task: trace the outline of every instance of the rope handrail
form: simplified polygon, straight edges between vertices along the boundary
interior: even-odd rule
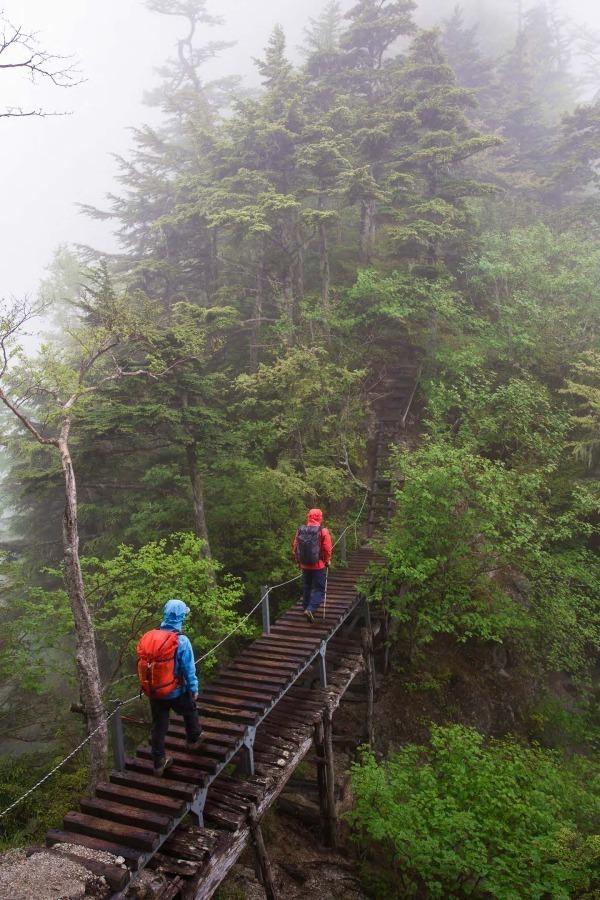
[[[141,693],[137,692],[130,697],[119,702],[118,706],[111,712],[88,734],[84,740],[47,773],[35,784],[16,800],[0,812],[0,819],[12,811],[40,787],[82,749],[101,728],[112,719],[115,714],[127,705],[140,697]],[[269,587],[258,602],[234,628],[223,638],[209,650],[195,661],[195,667],[222,646],[241,627],[269,596],[272,591],[301,579],[301,573],[296,576],[285,581]],[[366,490],[361,507],[356,517],[341,533],[337,540],[333,545],[334,549],[350,528],[355,527],[359,520],[364,508],[369,491]],[[118,680],[115,684],[137,675],[137,673],[131,673]]]
[[[0,812],[0,818],[2,818],[14,809],[36,790],[40,787],[54,774],[61,768],[86,745],[97,732],[124,706],[136,699],[140,696],[136,693],[135,695],[120,703],[112,712],[102,719],[98,726],[89,733],[83,741],[78,745],[65,757],[47,773],[35,784],[16,800]]]

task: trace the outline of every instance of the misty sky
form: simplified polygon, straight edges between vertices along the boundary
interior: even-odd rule
[[[112,154],[126,154],[131,144],[130,127],[151,121],[158,114],[143,104],[143,93],[158,81],[154,71],[171,54],[180,21],[148,12],[139,0],[0,0],[8,19],[38,33],[42,44],[56,53],[75,53],[87,82],[70,90],[51,89],[41,83],[33,89],[24,79],[2,74],[0,97],[3,105],[20,104],[73,112],[70,116],[22,119],[0,119],[0,296],[34,294],[55,249],[61,243],[86,243],[107,251],[115,248],[109,225],[91,220],[77,211],[78,202],[102,206],[106,192],[118,190],[114,179],[116,167]],[[256,83],[252,58],[260,55],[275,21],[285,28],[292,57],[296,53],[307,18],[321,10],[322,0],[219,0],[208,7],[227,21],[223,28],[208,30],[206,40],[236,40],[236,47],[224,53],[214,74],[239,74]],[[558,5],[580,21],[600,29],[600,3],[596,0],[560,0]],[[517,0],[465,0],[464,6],[475,11],[513,13]],[[422,0],[420,19],[426,25],[437,19],[439,8],[454,5],[436,0]]]

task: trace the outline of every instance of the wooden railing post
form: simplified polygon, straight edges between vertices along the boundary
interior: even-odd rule
[[[327,645],[325,641],[321,641],[318,659],[319,678],[322,689],[327,687],[327,676],[326,655]]]
[[[347,566],[347,543],[346,532],[344,531],[340,539],[340,562],[342,566]]]
[[[119,699],[112,702],[114,709],[110,722],[113,754],[115,769],[120,772],[124,770],[125,766],[125,753],[123,727],[120,708],[122,703]]]
[[[327,707],[323,716],[323,743],[325,762],[327,807],[326,830],[326,842],[329,847],[334,848],[337,846],[337,814],[335,798],[335,763],[333,754],[332,725],[332,714],[331,709]]]
[[[263,629],[263,634],[266,635],[270,634],[270,619],[269,596],[269,590],[268,586],[261,586],[261,593],[262,601],[261,605]]]
[[[321,825],[323,843],[327,843],[327,823],[328,817],[326,767],[325,758],[323,721],[321,717],[314,727],[314,742],[317,766],[317,779]]]
[[[367,737],[370,747],[374,748],[374,705],[375,683],[375,671],[373,647],[373,634],[368,603],[365,599],[366,615],[366,624],[361,630],[361,642],[364,661],[367,687],[367,706],[366,717]]]

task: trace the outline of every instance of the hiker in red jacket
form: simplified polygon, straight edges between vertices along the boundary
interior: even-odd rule
[[[302,606],[306,617],[309,622],[314,622],[314,613],[319,607],[323,601],[326,588],[327,569],[331,561],[333,548],[331,536],[327,528],[322,526],[323,515],[320,509],[315,508],[310,510],[307,515],[307,524],[299,527],[296,532],[293,543],[293,552],[296,560],[302,569],[303,583],[303,595]]]

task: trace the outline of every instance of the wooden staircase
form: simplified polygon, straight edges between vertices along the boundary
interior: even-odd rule
[[[374,557],[373,551],[365,548],[351,554],[347,568],[330,570],[326,607],[319,611],[314,624],[309,624],[298,605],[293,607],[276,621],[269,632],[248,646],[202,690],[198,701],[203,738],[199,750],[186,750],[182,718],[172,716],[165,746],[175,761],[165,778],[153,777],[150,747],[145,743],[138,747],[136,755],[126,759],[123,771],[112,771],[109,780],[97,786],[94,796],[80,800],[80,809],[66,814],[62,828],[47,832],[47,846],[78,845],[95,850],[104,850],[125,861],[127,869],[106,865],[104,874],[113,891],[122,892],[131,874],[145,867],[171,843],[185,817],[190,813],[200,831],[205,824],[237,830],[247,818],[247,803],[243,810],[228,768],[231,762],[240,762],[251,776],[262,761],[269,759],[268,745],[256,731],[267,718],[274,728],[293,717],[310,725],[321,700],[316,692],[311,700],[311,686],[317,678],[323,691],[327,688],[328,668],[334,660],[341,627],[349,623],[361,604],[355,584]],[[331,662],[327,650],[332,641]]]

